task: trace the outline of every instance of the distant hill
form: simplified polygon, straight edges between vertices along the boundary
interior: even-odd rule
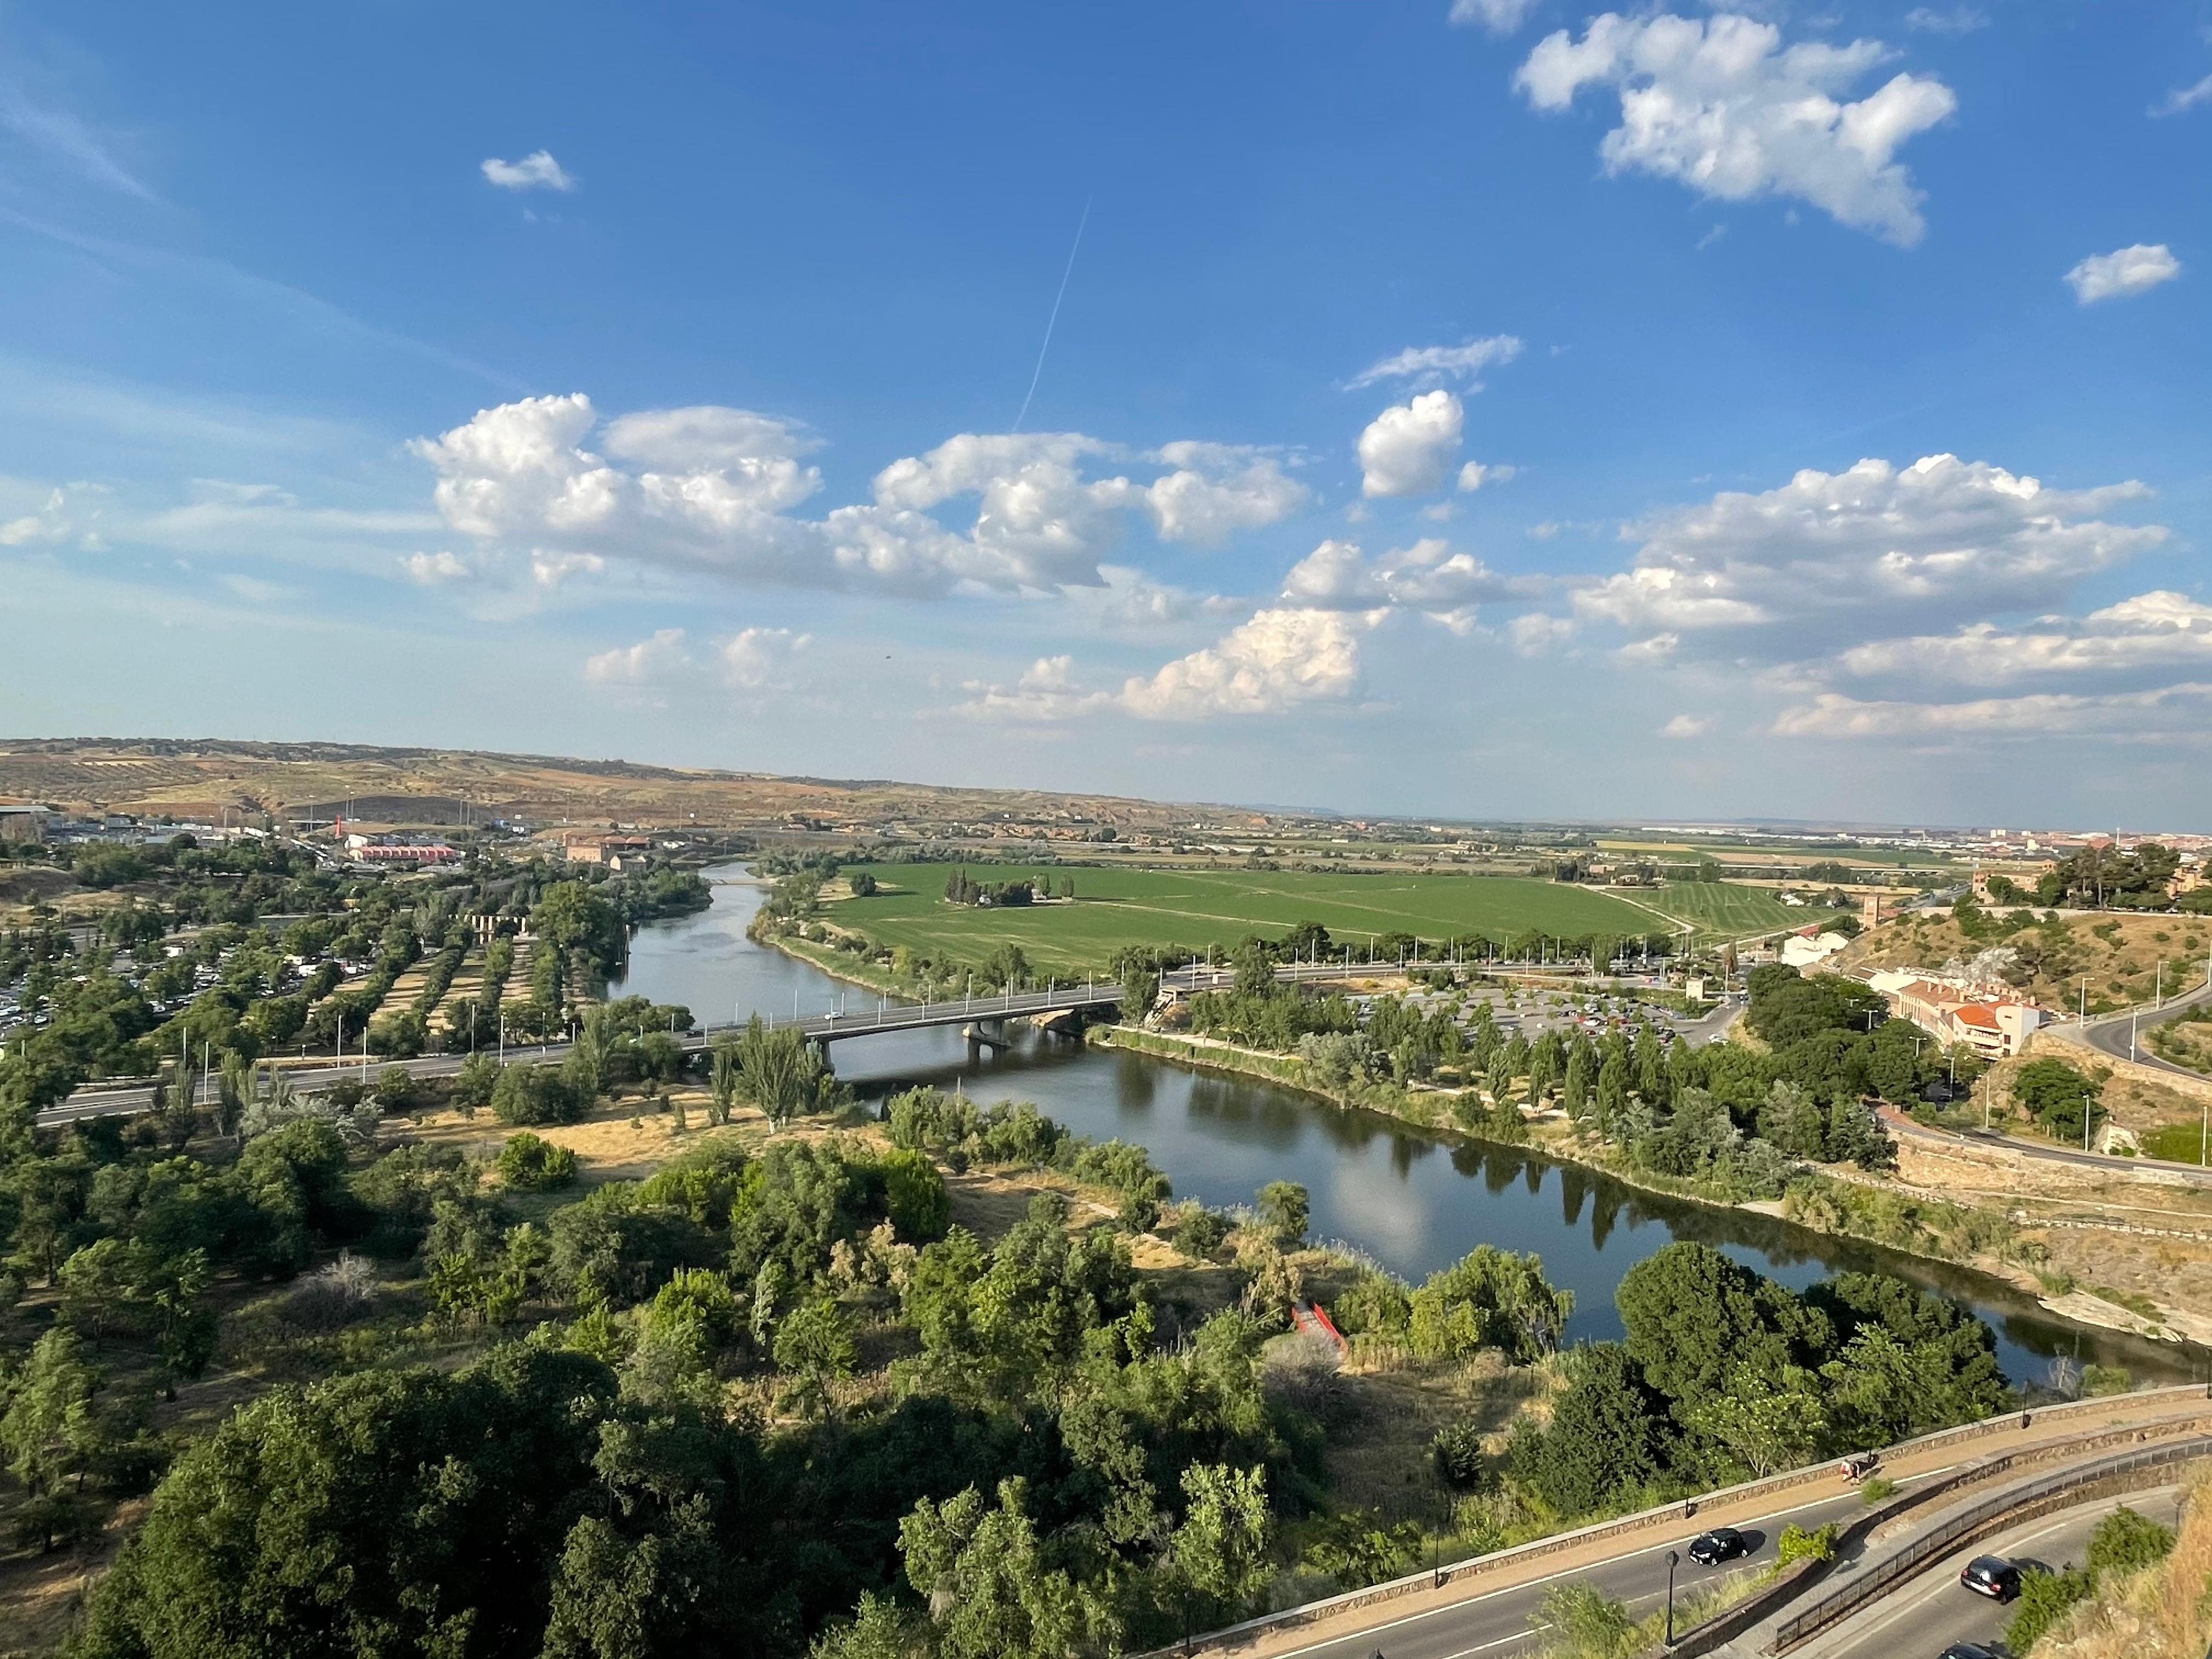
[[[368,821],[435,823],[495,817],[532,823],[622,823],[742,828],[775,826],[944,832],[957,825],[1018,823],[1067,833],[1101,825],[1121,833],[1165,830],[1200,811],[1265,819],[1246,809],[1182,806],[1115,797],[1024,790],[958,789],[877,780],[833,780],[540,756],[319,743],[290,744],[185,739],[0,739],[0,796],[49,801],[72,810],[210,817],[225,810],[287,819],[324,818],[351,804],[350,816]]]

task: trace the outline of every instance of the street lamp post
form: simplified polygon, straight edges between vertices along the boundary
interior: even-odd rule
[[[1668,1553],[1668,1594],[1664,1644],[1671,1649],[1674,1642],[1674,1589],[1675,1573],[1680,1559],[1678,1552],[1670,1549]]]

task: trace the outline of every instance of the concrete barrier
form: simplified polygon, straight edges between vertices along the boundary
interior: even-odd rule
[[[1232,1649],[1268,1636],[1424,1590],[1438,1589],[1462,1577],[1477,1577],[1599,1540],[1682,1523],[1686,1518],[1684,1501],[1676,1502],[1239,1622],[1141,1657],[1150,1659],[1210,1649]],[[1881,1450],[1886,1462],[1957,1445],[2034,1423],[2060,1422],[2124,1408],[2130,1403],[2179,1405],[2191,1400],[2212,1401],[2212,1387],[2191,1382],[2120,1396],[2106,1396],[2014,1413],[1942,1430]],[[1828,1461],[1697,1496],[1686,1501],[1699,1509],[1784,1492],[1832,1476],[1837,1462]],[[1904,1512],[1956,1484],[1960,1475],[1930,1486],[1923,1486],[1873,1515],[1881,1518]],[[2109,1431],[2108,1434],[2132,1437],[2142,1431],[2133,1426]],[[2191,1414],[2180,1421],[2194,1424],[2199,1414]],[[2103,1444],[2101,1436],[2081,1444]]]

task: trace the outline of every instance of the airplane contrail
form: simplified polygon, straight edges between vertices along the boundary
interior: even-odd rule
[[[1053,331],[1078,253],[1093,198],[1087,198],[1049,318],[1031,381],[1012,430],[1017,434],[1020,430],[1039,382]]]

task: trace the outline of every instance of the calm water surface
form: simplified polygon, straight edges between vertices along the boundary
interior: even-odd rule
[[[2181,1382],[2192,1375],[2192,1352],[2072,1324],[1985,1276],[1818,1236],[1760,1216],[1670,1201],[1570,1166],[1508,1149],[1422,1134],[1382,1118],[1338,1110],[1267,1082],[1206,1074],[1139,1055],[1030,1033],[1005,1054],[971,1055],[955,1029],[842,1040],[831,1049],[837,1072],[867,1097],[916,1082],[959,1088],[979,1101],[1031,1100],[1047,1115],[1094,1139],[1117,1137],[1146,1146],[1179,1194],[1219,1205],[1246,1201],[1266,1181],[1291,1179],[1310,1189],[1314,1236],[1346,1241],[1414,1280],[1483,1243],[1540,1254],[1548,1278],[1576,1292],[1569,1339],[1618,1337],[1613,1289],[1632,1265],[1674,1239],[1698,1239],[1798,1290],[1838,1272],[1878,1267],[1969,1304],[1996,1330],[2001,1361],[2015,1381],[2039,1376],[2055,1357],[2125,1365],[2140,1378]],[[744,937],[763,890],[737,883],[715,886],[714,907],[698,915],[640,928],[618,993],[684,1004],[702,1023],[762,1013],[871,1006],[878,998]],[[734,865],[707,872],[719,881],[743,874]]]

